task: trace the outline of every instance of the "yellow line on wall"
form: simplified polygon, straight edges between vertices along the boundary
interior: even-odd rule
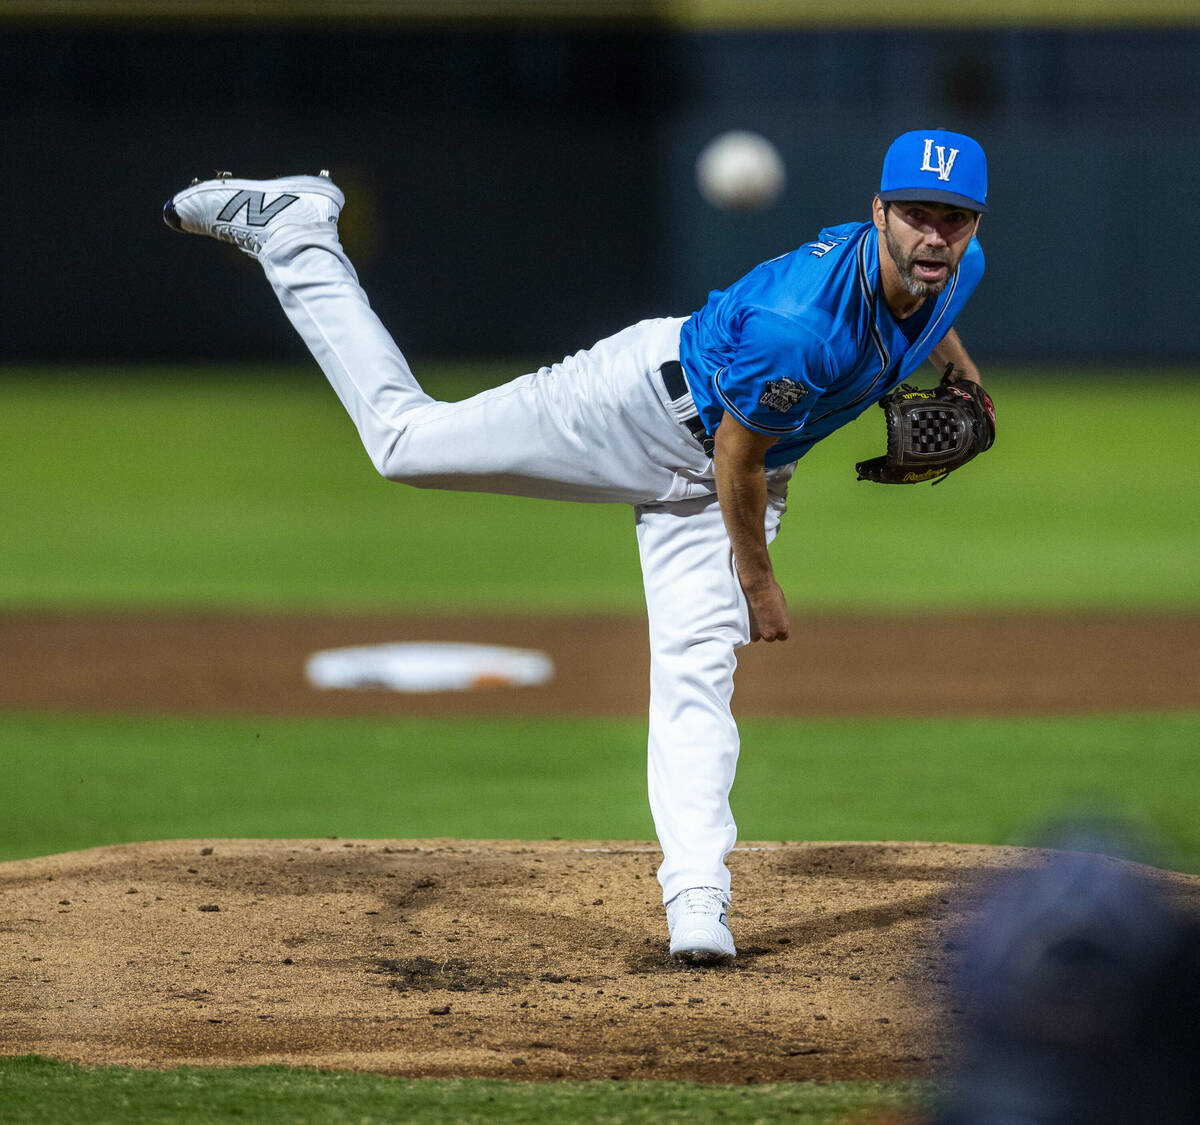
[[[660,10],[668,24],[705,28],[784,27],[920,27],[924,28],[999,27],[1173,26],[1200,25],[1200,0],[990,0],[986,3],[971,3],[966,0],[923,0],[918,4],[896,0],[662,0]]]
[[[0,23],[22,22],[48,24],[111,22],[157,24],[191,22],[265,22],[294,24],[415,23],[515,23],[610,22],[708,29],[767,27],[918,27],[927,29],[977,27],[1200,26],[1200,0],[990,0],[985,4],[959,0],[924,0],[919,4],[897,0],[0,0]]]

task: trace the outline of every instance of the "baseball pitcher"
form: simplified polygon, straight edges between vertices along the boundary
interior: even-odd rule
[[[828,227],[813,241],[757,267],[690,316],[644,320],[574,355],[459,403],[435,401],[421,389],[401,351],[371,309],[336,232],[344,195],[325,174],[256,181],[220,177],[191,185],[166,203],[163,218],[173,229],[229,241],[259,261],[278,299],[347,410],[375,467],[385,478],[423,488],[458,489],[577,501],[627,503],[634,511],[651,636],[648,795],[664,859],[659,870],[673,956],[700,961],[732,959],[736,950],[727,919],[731,878],[724,862],[737,837],[729,802],[740,742],[730,708],[737,649],[753,641],[780,642],[789,636],[788,611],[769,556],[796,464],[814,444],[879,402],[887,418],[887,453],[857,466],[860,479],[888,483],[937,481],[992,445],[993,407],[952,324],[982,276],[984,255],[975,237],[988,192],[985,154],[971,137],[943,130],[920,130],[900,136],[887,151],[870,221]],[[922,390],[905,383],[927,359],[945,374],[936,389]]]

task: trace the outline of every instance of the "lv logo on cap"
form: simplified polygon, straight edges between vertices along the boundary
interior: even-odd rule
[[[948,161],[946,157],[946,147],[941,145],[934,146],[933,138],[925,138],[923,163],[920,170],[924,172],[936,172],[940,181],[949,181],[952,169],[960,150],[956,148],[951,148]],[[936,151],[937,159],[937,167],[933,166],[930,161],[934,151]]]

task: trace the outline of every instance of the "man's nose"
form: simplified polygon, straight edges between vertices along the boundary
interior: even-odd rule
[[[925,225],[924,232],[928,240],[936,245],[948,245],[949,241],[943,224],[935,221],[931,221]]]

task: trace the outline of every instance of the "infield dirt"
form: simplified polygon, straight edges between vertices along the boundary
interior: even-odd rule
[[[740,955],[732,968],[681,968],[667,959],[654,845],[604,842],[222,840],[118,846],[0,865],[0,955],[5,977],[3,1054],[37,1053],[86,1063],[147,1066],[288,1063],[421,1076],[463,1075],[542,1079],[678,1079],[730,1082],[812,1079],[887,1079],[931,1075],[952,1049],[951,960],[957,929],[982,876],[1043,861],[1048,853],[1023,849],[919,844],[768,844],[742,847],[729,858],[739,895],[731,917]],[[1187,910],[1200,913],[1200,877],[1145,872]]]
[[[121,712],[305,715],[646,715],[648,703],[648,644],[644,619],[624,616],[548,617],[222,614],[11,613],[0,616],[0,708]],[[995,715],[1191,709],[1200,708],[1200,615],[1043,614],[944,614],[877,616],[806,616],[793,610],[793,637],[785,644],[754,644],[740,652],[734,708],[738,715]],[[303,677],[304,660],[316,649],[404,641],[469,641],[543,650],[556,662],[556,679],[546,687],[422,695],[311,690]]]

